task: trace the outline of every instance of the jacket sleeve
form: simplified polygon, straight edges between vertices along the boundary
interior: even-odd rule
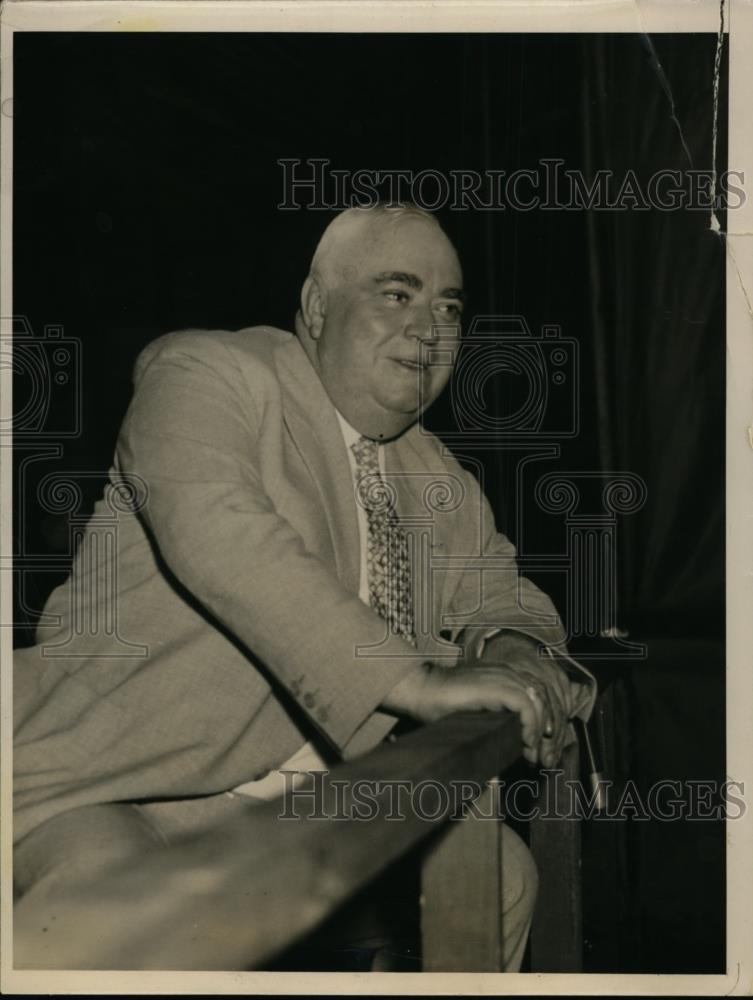
[[[485,641],[503,630],[522,633],[538,643],[547,656],[541,666],[545,672],[553,659],[570,678],[585,686],[576,714],[587,719],[591,714],[597,693],[595,679],[587,669],[569,656],[566,645],[566,634],[559,616],[550,598],[529,580],[519,574],[515,547],[505,535],[496,530],[493,512],[475,478],[458,466],[466,487],[466,500],[470,508],[480,512],[475,519],[466,519],[466,523],[478,523],[478,531],[470,547],[478,557],[468,559],[468,564],[461,573],[450,604],[452,639],[473,652],[474,658],[481,658]]]
[[[117,457],[120,470],[138,474],[147,483],[148,499],[142,515],[162,557],[174,576],[292,697],[331,744],[345,757],[370,749],[394,726],[394,717],[375,711],[388,691],[421,661],[414,648],[396,636],[385,639],[384,621],[339,583],[333,571],[308,550],[294,528],[276,511],[263,485],[259,469],[260,436],[274,373],[260,365],[257,392],[225,341],[204,332],[171,334],[150,346],[137,364],[135,394],[118,440]],[[380,655],[359,656],[356,647],[381,644]]]

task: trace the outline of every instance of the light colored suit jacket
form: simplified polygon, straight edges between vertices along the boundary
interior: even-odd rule
[[[414,590],[418,649],[386,633],[386,624],[358,598],[360,548],[351,469],[335,411],[296,337],[265,327],[234,331],[184,331],[160,337],[136,361],[134,396],[119,435],[110,482],[142,482],[147,491],[117,518],[117,544],[109,545],[100,532],[107,505],[99,501],[75,558],[70,578],[53,592],[44,610],[60,623],[38,629],[38,645],[15,654],[15,839],[62,810],[99,802],[192,797],[216,793],[264,775],[313,737],[334,756],[349,758],[375,747],[396,721],[377,709],[386,694],[405,674],[429,657],[453,664],[463,651],[454,641],[475,627],[514,627],[551,646],[563,644],[564,633],[549,598],[517,574],[511,542],[495,531],[493,515],[476,481],[451,458],[438,440],[416,425],[385,448],[386,480],[397,496],[397,509],[414,544]]]

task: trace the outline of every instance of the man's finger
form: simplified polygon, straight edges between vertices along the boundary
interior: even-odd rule
[[[505,708],[518,714],[520,718],[522,737],[525,748],[524,755],[534,764],[538,759],[538,749],[543,728],[543,714],[541,705],[528,696],[519,683],[504,679],[497,675],[493,680],[499,702],[499,708]]]
[[[544,688],[535,684],[529,684],[524,688],[524,693],[531,703],[535,712],[538,725],[542,735],[547,722],[551,716],[551,711],[548,698]]]
[[[541,699],[531,694],[532,688],[524,691],[519,712],[521,720],[523,742],[533,755],[528,758],[533,764],[538,760],[539,750],[544,724],[544,707]]]
[[[563,707],[551,691],[547,689],[547,712],[542,732],[542,738],[539,747],[539,755],[544,766],[551,767],[555,766],[560,758],[565,735],[567,722]]]

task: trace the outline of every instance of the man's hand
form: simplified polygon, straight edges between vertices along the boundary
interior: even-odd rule
[[[507,709],[520,715],[524,747],[523,755],[532,763],[548,763],[540,754],[548,704],[545,686],[538,679],[518,676],[516,672],[501,670],[498,665],[490,665],[480,662],[470,667],[444,667],[427,663],[401,680],[388,694],[380,706],[389,712],[408,715],[420,722],[433,722],[455,712],[466,711],[499,711]],[[532,697],[528,688],[536,689],[537,697]]]
[[[568,737],[568,723],[588,697],[588,687],[573,680],[553,658],[539,655],[537,642],[524,634],[510,631],[498,633],[486,642],[480,659],[473,656],[471,641],[466,646],[466,666],[444,667],[427,663],[406,677],[391,690],[381,705],[386,711],[407,715],[421,722],[430,722],[459,711],[497,711],[507,709],[520,715],[524,745],[523,755],[528,761],[550,767],[556,766]]]
[[[538,748],[538,758],[547,767],[555,766],[559,761],[568,736],[568,723],[582,705],[586,691],[584,685],[572,680],[554,658],[540,655],[538,643],[524,634],[513,631],[504,631],[492,637],[486,642],[480,660],[470,660],[477,666],[495,667],[518,678],[524,684],[530,696],[543,704],[546,721],[541,743]]]

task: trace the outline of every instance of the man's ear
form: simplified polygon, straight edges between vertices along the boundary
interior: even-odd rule
[[[324,291],[319,280],[314,275],[309,275],[304,283],[301,293],[301,312],[304,323],[312,339],[318,340],[321,335],[326,313],[326,303]]]

